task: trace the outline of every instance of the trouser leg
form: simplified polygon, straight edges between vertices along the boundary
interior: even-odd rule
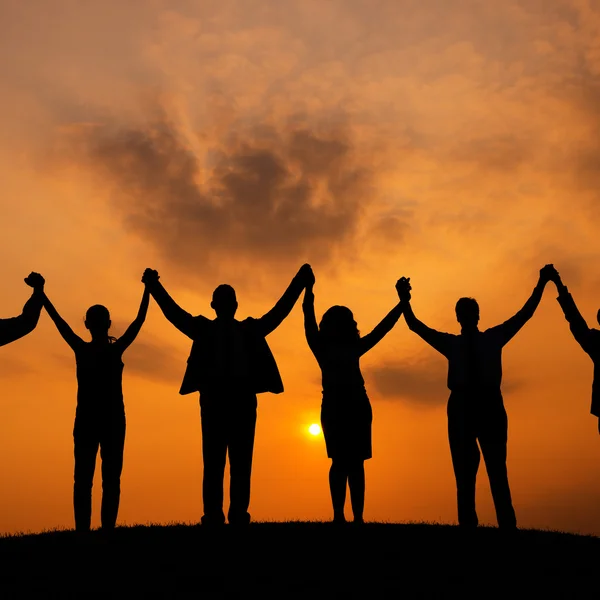
[[[126,424],[124,415],[120,416],[104,426],[100,440],[100,452],[102,463],[102,483],[103,491],[101,511],[101,521],[103,529],[113,529],[116,523],[120,498],[120,481],[123,465],[123,460]]]
[[[225,420],[221,410],[217,407],[201,406],[202,447],[203,463],[203,484],[202,488],[204,511],[202,519],[202,524],[222,524],[225,520],[223,509],[223,482],[227,451],[227,442]]]
[[[230,469],[230,505],[228,513],[228,522],[234,524],[248,524],[250,520],[250,515],[248,511],[250,500],[252,463],[257,413],[255,396],[247,401],[244,405],[233,410],[228,420],[229,429],[228,446]]]
[[[453,410],[449,405],[448,416],[448,431],[452,462],[456,480],[457,490],[458,520],[460,526],[467,527],[476,527],[478,523],[475,501],[476,477],[480,460],[480,455],[475,430],[470,418],[461,410]]]
[[[91,524],[92,500],[92,490],[95,465],[99,444],[99,440],[94,429],[87,430],[76,424],[74,432],[74,457],[75,461],[73,497],[75,525],[77,531],[89,531]]]
[[[513,507],[507,472],[507,446],[508,422],[505,409],[503,407],[482,418],[479,434],[479,440],[489,478],[492,495],[494,502],[499,528],[516,529],[516,515]]]

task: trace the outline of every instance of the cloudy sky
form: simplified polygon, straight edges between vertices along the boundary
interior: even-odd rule
[[[259,316],[271,307],[304,261],[314,265],[318,316],[334,303],[348,305],[366,334],[396,302],[394,283],[401,274],[412,277],[414,312],[431,327],[458,333],[453,308],[458,296],[474,296],[480,303],[482,329],[503,321],[523,306],[544,263],[555,263],[591,326],[600,302],[600,44],[600,4],[595,0],[455,0],[261,0],[146,1],[0,0],[0,175],[3,185],[0,245],[4,259],[1,317],[17,315],[30,290],[21,281],[32,269],[46,275],[48,296],[81,336],[87,307],[100,302],[110,308],[117,336],[135,315],[142,292],[141,273],[148,266],[158,269],[165,286],[189,312],[211,316],[210,293],[219,282],[235,285],[240,303],[239,316]],[[589,415],[592,363],[573,340],[549,285],[536,316],[504,350],[504,393],[509,419],[509,472],[520,525],[600,534],[600,443],[596,420]],[[367,520],[456,522],[455,489],[446,435],[446,361],[407,329],[403,320],[361,363],[374,411],[374,458],[367,463]],[[0,532],[72,526],[72,432],[76,387],[73,355],[44,313],[34,334],[2,350],[0,420]],[[197,399],[177,395],[190,344],[152,305],[140,337],[125,355],[124,389],[128,423],[120,523],[197,521],[201,515],[201,442]],[[285,394],[260,397],[251,510],[255,519],[327,519],[331,516],[324,442],[306,431],[320,417],[320,373],[304,339],[299,307],[269,339],[284,378]],[[483,464],[477,489],[481,521],[496,523]]]

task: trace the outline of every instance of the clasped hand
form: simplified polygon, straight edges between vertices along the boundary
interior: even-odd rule
[[[34,290],[39,291],[43,290],[44,285],[45,281],[44,277],[40,274],[35,272],[31,272],[24,280],[26,284],[34,289]]]
[[[146,268],[143,274],[141,281],[146,285],[158,282],[160,277],[158,271],[150,268]]]
[[[400,301],[411,301],[411,292],[410,294],[412,288],[410,282],[410,278],[402,277],[397,281],[395,287],[399,297]]]
[[[314,273],[310,264],[306,263],[299,269],[298,274],[304,283],[305,287],[310,288],[314,286],[315,282],[315,277]]]

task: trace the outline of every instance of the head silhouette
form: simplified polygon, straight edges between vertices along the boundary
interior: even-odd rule
[[[352,311],[344,306],[335,305],[330,308],[324,313],[319,326],[319,331],[323,340],[330,343],[349,343],[356,342],[360,337],[359,331],[355,320]]]
[[[94,305],[87,310],[85,318],[85,326],[91,333],[93,337],[104,336],[108,336],[108,331],[111,325],[110,313],[106,307],[102,305]]]
[[[599,308],[597,315],[597,320],[600,325],[600,310]]]
[[[463,297],[458,300],[455,308],[457,320],[463,328],[472,329],[477,327],[479,320],[479,307],[477,301],[473,298]]]
[[[232,286],[225,284],[220,285],[214,290],[212,298],[211,306],[215,311],[218,318],[225,319],[233,319],[238,307],[235,290]]]

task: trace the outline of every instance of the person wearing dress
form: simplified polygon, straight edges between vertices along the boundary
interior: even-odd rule
[[[319,325],[316,320],[314,305],[314,274],[305,289],[303,305],[305,332],[308,344],[321,370],[322,376],[322,388],[321,423],[326,445],[327,455],[332,461],[329,473],[329,482],[335,523],[345,523],[344,509],[347,486],[350,491],[351,504],[355,523],[363,523],[365,491],[365,479],[364,462],[372,457],[372,410],[360,368],[360,358],[380,341],[394,327],[404,309],[399,302],[370,333],[361,337],[351,310],[344,306],[333,306],[325,312]]]

